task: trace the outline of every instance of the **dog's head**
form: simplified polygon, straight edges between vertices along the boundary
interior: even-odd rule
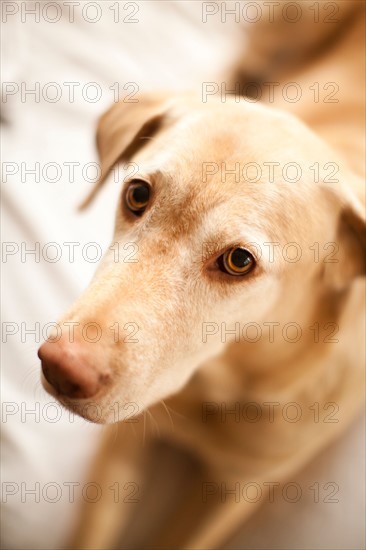
[[[205,104],[189,95],[176,98],[159,95],[148,95],[135,104],[117,103],[100,119],[97,140],[102,169],[100,181],[86,202],[90,202],[117,162],[133,161],[134,174],[124,181],[118,203],[113,241],[89,287],[61,320],[62,337],[51,338],[40,349],[45,387],[63,403],[87,418],[103,422],[122,420],[131,410],[127,404],[135,403],[138,411],[180,390],[200,364],[223,351],[228,340],[236,337],[235,323],[259,325],[266,321],[309,319],[323,293],[341,294],[363,270],[361,238],[363,224],[356,200],[348,196],[341,183],[326,183],[332,171],[341,179],[349,176],[337,169],[334,154],[304,126],[291,116],[264,107],[242,102],[213,100]]]

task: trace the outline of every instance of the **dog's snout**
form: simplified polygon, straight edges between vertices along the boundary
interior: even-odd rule
[[[75,342],[71,343],[61,340],[54,342],[46,342],[39,348],[38,355],[41,361],[43,374],[48,383],[62,396],[78,399],[94,397],[103,387],[107,385],[111,378],[109,373],[97,368],[93,363],[93,357],[83,349],[82,345]]]

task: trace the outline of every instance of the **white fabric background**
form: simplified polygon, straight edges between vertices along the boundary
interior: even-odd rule
[[[79,214],[75,209],[92,185],[83,178],[81,167],[97,160],[93,139],[98,116],[114,101],[109,87],[115,83],[137,82],[141,90],[170,88],[179,90],[194,87],[200,90],[201,81],[215,79],[233,56],[241,30],[232,19],[223,25],[216,17],[204,25],[201,20],[202,3],[181,1],[159,2],[138,2],[138,23],[114,23],[110,7],[115,2],[100,2],[103,17],[94,25],[81,17],[81,8],[75,8],[75,21],[71,24],[62,1],[63,18],[52,25],[42,17],[38,24],[30,14],[22,23],[20,13],[9,17],[3,28],[2,80],[33,88],[38,81],[41,88],[51,80],[61,85],[62,97],[56,104],[42,98],[38,103],[30,94],[23,103],[19,93],[8,97],[2,106],[3,161],[17,163],[19,172],[2,180],[3,203],[2,240],[20,247],[22,242],[30,248],[52,242],[58,243],[62,253],[60,261],[52,263],[41,257],[39,263],[30,254],[23,261],[20,253],[9,256],[3,265],[2,320],[6,323],[17,323],[18,333],[8,337],[2,353],[2,392],[3,410],[2,481],[8,492],[12,487],[16,494],[8,495],[2,511],[2,548],[17,549],[61,549],[75,517],[75,509],[70,502],[67,482],[84,482],[90,458],[102,428],[71,417],[64,410],[48,407],[52,400],[41,388],[39,382],[39,362],[36,355],[38,343],[33,335],[24,335],[24,330],[56,320],[87,284],[95,269],[95,264],[84,260],[79,249],[88,242],[97,242],[104,250],[111,236],[118,185],[109,184],[87,213]],[[304,499],[295,507],[293,516],[286,506],[269,507],[263,523],[250,522],[235,548],[328,548],[357,549],[363,547],[362,520],[364,501],[364,480],[360,479],[362,455],[362,421],[350,434],[327,453],[319,470],[311,471],[310,480],[334,481],[343,486],[340,504],[316,506]],[[47,181],[53,176],[52,169],[38,183],[31,174],[22,179],[24,168],[33,168],[37,161],[43,169],[45,164],[55,162],[61,166],[62,176],[58,182]],[[103,89],[102,98],[94,104],[81,97],[80,89],[88,82],[97,82]],[[61,497],[56,503],[47,502],[57,494],[51,487],[45,497],[41,491],[51,483],[61,488]],[[70,262],[65,242],[79,242],[74,262]],[[70,103],[65,82],[81,82],[75,90],[75,101]],[[75,181],[71,182],[65,162],[79,162],[81,166],[75,169]],[[40,502],[24,491],[35,487],[38,481]],[[55,422],[49,421],[56,412],[62,417]],[[25,412],[37,408],[35,415]],[[124,18],[130,10],[120,13]]]

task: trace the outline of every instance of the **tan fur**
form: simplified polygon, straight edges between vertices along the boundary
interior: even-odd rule
[[[133,105],[118,103],[102,118],[97,132],[103,172],[99,188],[116,162],[127,159],[138,163],[139,173],[153,185],[153,200],[145,215],[134,221],[118,204],[113,242],[138,244],[137,263],[114,263],[112,251],[108,251],[91,285],[60,321],[99,322],[104,334],[97,345],[82,343],[81,328],[75,331],[77,345],[90,346],[94,359],[109,366],[114,382],[94,398],[102,412],[98,422],[115,422],[114,403],[119,403],[119,421],[127,417],[131,409],[124,409],[125,403],[136,403],[140,413],[148,408],[152,416],[140,415],[136,423],[121,424],[117,438],[108,433],[90,478],[105,487],[117,480],[136,480],[143,485],[144,457],[157,439],[191,452],[203,467],[191,466],[187,481],[189,498],[160,529],[152,528],[143,548],[220,548],[258,505],[217,498],[203,503],[202,486],[206,483],[285,481],[346,428],[364,401],[364,359],[362,351],[364,324],[363,246],[364,232],[362,179],[364,165],[362,104],[364,91],[362,71],[363,13],[359,2],[340,3],[347,13],[338,25],[339,39],[325,47],[332,30],[324,26],[311,38],[306,27],[298,42],[301,64],[283,69],[284,82],[297,81],[304,89],[317,79],[337,81],[341,91],[339,104],[314,103],[304,99],[294,105],[279,100],[272,106],[212,98],[205,104],[189,93],[176,97],[151,93]],[[84,505],[79,530],[69,548],[137,548],[139,543],[121,534],[137,506],[114,502],[107,489],[99,503]],[[202,327],[207,322],[232,329],[236,324],[299,323],[304,334],[297,343],[286,342],[281,336],[270,342],[264,337],[255,342],[222,341],[220,331],[203,342]],[[202,164],[209,162],[232,169],[236,163],[264,162],[299,163],[303,175],[297,183],[284,182],[279,168],[274,170],[275,182],[235,180],[235,174],[227,174],[223,182],[221,170],[203,180]],[[255,242],[263,249],[255,271],[242,279],[232,279],[211,268],[216,255],[233,245],[244,244],[256,255]],[[220,415],[211,415],[203,422],[203,410],[207,403],[223,404],[229,409],[238,404],[256,403],[263,413],[259,422],[220,421]],[[339,164],[338,183],[314,183],[311,167],[315,162]],[[111,326],[117,321],[121,327],[130,322],[138,324],[137,343],[114,342]],[[339,409],[336,423],[314,422],[313,404],[335,403]],[[335,342],[315,342],[310,326],[339,326]],[[246,58],[263,58],[262,73],[269,66],[268,53],[256,52],[258,27],[247,47]],[[302,258],[296,263],[285,261],[280,251],[289,242],[301,246]],[[296,424],[283,419],[282,406],[295,401],[303,413]],[[280,27],[270,26],[268,52],[281,40],[281,48],[289,46]],[[59,396],[60,401],[85,416],[85,400],[72,400]],[[338,244],[337,263],[325,263],[328,242]],[[279,242],[271,262],[265,242]],[[279,403],[270,422],[266,404]],[[311,245],[319,242],[320,260],[316,263]],[[214,253],[204,252],[207,243],[213,245]]]

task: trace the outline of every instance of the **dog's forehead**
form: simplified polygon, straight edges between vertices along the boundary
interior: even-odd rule
[[[251,124],[254,114],[249,110],[236,108],[223,109],[222,104],[213,108],[202,106],[188,112],[182,113],[180,118],[172,127],[170,135],[171,146],[166,149],[172,150],[176,147],[185,161],[192,162],[197,169],[197,164],[212,162],[220,163],[232,160],[243,160],[248,155],[250,147]]]
[[[274,114],[261,107],[251,106],[243,108],[235,103],[229,106],[219,105],[178,110],[173,124],[165,131],[155,137],[139,161],[142,175],[152,176],[156,192],[157,203],[167,226],[177,227],[177,220],[189,221],[192,226],[214,220],[217,227],[220,220],[244,219],[248,225],[268,226],[266,220],[271,220],[282,227],[292,226],[289,220],[304,215],[304,207],[309,193],[313,199],[315,190],[306,181],[306,173],[316,159],[302,156],[302,141],[294,139],[298,132],[303,132],[302,127],[294,126],[292,119]],[[307,164],[302,172],[305,178],[294,183],[290,181],[295,175],[288,164],[295,162]],[[289,181],[284,181],[282,174],[285,166],[288,171]]]
[[[233,100],[222,102],[216,100],[211,104],[195,103],[177,107],[170,112],[175,124],[171,126],[170,136],[173,141],[187,144],[184,148],[193,150],[202,156],[213,155],[219,160],[224,160],[229,156],[245,159],[249,157],[257,158],[273,149],[277,155],[285,154],[287,145],[291,143],[293,148],[297,153],[301,152],[302,147],[298,147],[296,138],[304,132],[305,128],[291,115],[276,111],[260,104],[254,104],[246,102],[237,103]]]
[[[306,129],[289,116],[279,114],[262,106],[238,104],[232,101],[228,105],[217,102],[212,105],[199,104],[179,105],[170,113],[170,123],[167,129],[156,136],[153,140],[152,147],[147,148],[147,159],[152,170],[160,170],[172,176],[172,188],[186,190],[192,186],[204,189],[212,183],[219,181],[227,186],[257,181],[265,182],[273,179],[272,172],[276,177],[277,166],[291,170],[291,164],[306,165],[307,168],[313,164],[316,147],[312,144]]]

